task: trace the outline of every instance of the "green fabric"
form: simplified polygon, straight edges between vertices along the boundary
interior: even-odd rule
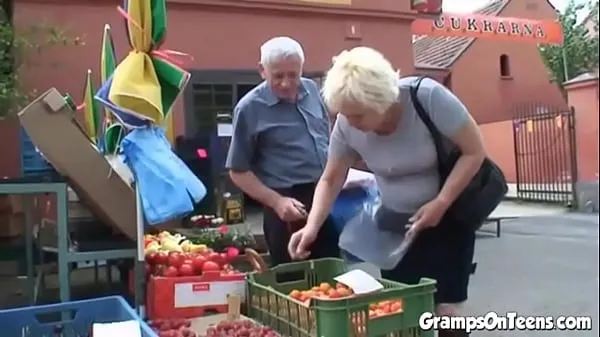
[[[71,95],[67,93],[64,97],[65,101],[71,110],[74,112],[77,110],[77,105],[75,104],[73,99]]]
[[[114,49],[113,48],[113,43],[111,38],[105,40],[106,42],[103,47],[104,56],[103,73],[106,76],[102,80],[103,83],[112,75],[117,65],[117,62]]]
[[[169,62],[154,56],[152,59],[161,89],[162,109],[164,116],[168,115],[177,99],[178,98],[189,79],[189,73]]]
[[[159,48],[163,43],[166,37],[167,31],[167,23],[166,0],[151,0],[152,20],[152,39],[154,48]]]
[[[105,140],[104,138],[105,146],[105,153],[113,154],[117,152],[119,146],[121,141],[125,135],[125,131],[124,127],[120,124],[114,123],[107,128],[105,132]]]

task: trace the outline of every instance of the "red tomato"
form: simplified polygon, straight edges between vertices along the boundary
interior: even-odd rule
[[[214,252],[213,252],[208,255],[208,260],[212,261],[219,265],[223,265],[226,261],[222,258],[221,254]]]
[[[228,255],[227,253],[220,253],[220,264],[223,265],[231,261],[231,259]]]
[[[153,266],[153,275],[160,276],[164,276],[166,272],[166,266],[162,264],[157,264]]]
[[[156,253],[148,253],[150,254],[146,254],[145,259],[146,262],[150,264],[154,264],[156,259]]]
[[[169,266],[166,270],[164,274],[165,277],[175,277],[179,276],[179,272],[177,268],[173,266]]]
[[[183,264],[183,260],[181,255],[177,252],[173,252],[169,254],[168,259],[168,265],[178,268]]]
[[[184,276],[191,276],[195,275],[194,269],[192,265],[192,264],[183,263],[179,268],[179,275]]]
[[[155,255],[155,260],[154,260],[156,264],[168,264],[168,261],[169,257],[166,252],[161,252],[163,251],[159,252]]]
[[[221,269],[219,264],[213,261],[206,261],[203,265],[202,270],[203,272],[214,271],[220,271]]]
[[[201,272],[204,264],[207,260],[204,256],[200,255],[198,255],[194,257],[192,261],[193,261],[192,266],[193,264],[194,269],[197,273]]]

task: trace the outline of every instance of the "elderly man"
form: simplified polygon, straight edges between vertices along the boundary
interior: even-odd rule
[[[300,43],[288,37],[274,37],[260,47],[260,73],[264,81],[244,96],[234,109],[232,140],[226,162],[232,181],[248,195],[261,203],[264,207],[263,227],[273,266],[291,261],[287,248],[291,234],[303,226],[312,203],[315,186],[323,171],[327,157],[329,134],[328,116],[321,99],[318,88],[314,81],[301,77],[304,63],[304,53]],[[312,245],[311,258],[339,256],[338,233],[330,221],[321,230],[319,237]]]

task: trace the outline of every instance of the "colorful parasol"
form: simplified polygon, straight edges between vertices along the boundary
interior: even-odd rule
[[[125,2],[124,9],[120,9],[120,13],[124,17],[129,41],[132,50],[117,67],[112,77],[106,80],[103,86],[97,94],[97,99],[107,106],[121,123],[128,128],[137,128],[146,127],[151,124],[164,126],[176,100],[189,80],[190,74],[173,63],[172,56],[184,55],[173,51],[160,49],[166,35],[166,9],[164,0],[133,0]]]
[[[120,140],[124,137],[125,129],[122,124],[116,120],[109,109],[105,107],[102,129],[104,143],[101,147],[101,152],[108,154],[113,154],[117,152]],[[113,73],[116,67],[117,63],[116,53],[112,36],[110,31],[111,29],[110,25],[106,24],[104,28],[102,39],[101,60],[100,68],[101,72],[101,84],[104,85]]]
[[[101,130],[100,129],[102,121],[98,107],[94,98],[94,92],[95,92],[92,81],[91,70],[88,70],[86,76],[84,91],[84,102],[82,107],[84,115],[85,125],[85,129],[88,136],[94,144],[97,144],[101,134]]]
[[[193,210],[193,202],[199,203],[206,195],[206,187],[173,152],[165,134],[172,134],[172,120],[171,113],[175,102],[182,92],[191,75],[178,66],[178,61],[173,57],[187,55],[173,51],[161,49],[166,36],[166,0],[126,0],[123,8],[117,8],[125,21],[127,36],[132,50],[116,67],[112,73],[106,69],[101,87],[94,97],[106,107],[115,118],[105,130],[106,138],[116,138],[115,147],[119,147],[121,156],[132,172],[136,180],[138,249],[138,261],[144,261],[143,244],[144,224],[162,223],[169,219],[187,214]],[[159,197],[165,193],[169,194],[169,203]],[[108,68],[106,63],[107,57],[103,57],[102,69]],[[104,54],[109,42],[104,42]]]

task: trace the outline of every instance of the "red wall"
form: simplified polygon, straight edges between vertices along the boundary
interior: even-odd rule
[[[548,72],[535,44],[489,39],[479,39],[472,44],[455,63],[452,68],[452,88],[468,107],[475,118],[480,124],[512,119],[514,112],[514,105],[532,102],[539,102],[544,105],[550,105],[555,107],[562,106],[566,108],[565,100],[557,86],[549,81]],[[500,16],[505,17],[518,17],[534,19],[555,19],[556,14],[546,0],[514,0],[509,3]],[[500,57],[503,53],[509,56],[511,76],[503,79],[500,75]],[[536,4],[537,9],[527,9]]]
[[[178,0],[175,5],[169,0],[169,29],[167,42],[164,48],[186,52],[194,57],[194,61],[186,65],[190,69],[253,69],[257,67],[259,45],[268,38],[278,35],[289,35],[299,40],[304,46],[307,58],[306,71],[326,70],[329,66],[331,58],[343,49],[359,45],[369,45],[380,50],[399,68],[405,73],[413,73],[412,37],[410,30],[410,14],[401,14],[408,9],[408,3],[385,0],[377,0],[379,8],[374,9],[372,2],[360,1],[357,5],[367,8],[362,12],[337,13],[330,7],[327,13],[316,14],[308,10],[317,5],[298,1],[295,6],[302,6],[302,11],[289,11],[269,9],[254,9],[201,5],[202,0]],[[125,39],[123,22],[116,10],[115,3],[106,1],[86,2],[57,1],[41,0],[36,1],[22,0],[17,2],[15,10],[15,21],[18,27],[30,27],[32,22],[43,22],[66,29],[71,36],[80,36],[86,45],[80,46],[58,46],[44,50],[43,55],[28,62],[24,76],[29,87],[43,91],[50,87],[57,87],[61,92],[70,93],[77,99],[82,96],[85,73],[89,67],[98,78],[101,37],[105,23],[111,25],[118,55],[121,59],[129,50]],[[0,130],[4,140],[0,144],[0,154],[7,154],[0,166],[0,175],[13,175],[19,172],[18,141],[13,125],[6,125],[0,121]],[[174,110],[175,131],[178,135],[184,132],[183,104],[180,99]],[[347,36],[353,24],[357,35],[350,39]],[[279,1],[247,1],[243,3],[275,3]],[[386,12],[387,8],[397,13]]]
[[[582,181],[598,181],[599,161],[599,145],[598,141],[599,133],[599,104],[598,79],[595,79],[567,86],[567,90],[569,102],[575,109],[576,145],[578,160],[578,178]]]
[[[479,125],[489,157],[502,169],[509,183],[516,183],[516,168],[513,132],[513,124],[512,120],[509,120]]]

